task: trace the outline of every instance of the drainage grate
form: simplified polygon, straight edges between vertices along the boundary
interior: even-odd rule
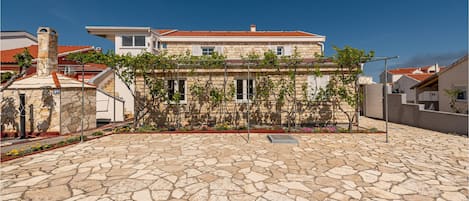
[[[298,144],[298,141],[290,135],[280,134],[272,134],[274,135],[269,135],[267,136],[271,143],[283,143],[294,144]]]

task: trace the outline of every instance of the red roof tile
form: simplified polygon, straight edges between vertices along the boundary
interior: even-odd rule
[[[411,67],[409,68],[399,68],[388,70],[388,73],[393,74],[398,74],[396,75],[403,74],[410,74],[414,72],[414,71],[420,69],[417,67]]]
[[[171,32],[170,31],[172,30],[164,30],[167,32],[160,32],[160,30],[156,31],[166,36],[194,36],[209,37],[213,36],[218,37],[226,37],[246,36],[269,37],[309,37],[316,36],[315,34],[299,31],[258,31],[254,32],[248,31],[183,31],[175,30]]]
[[[31,46],[23,48],[19,48],[8,50],[0,51],[1,63],[16,63],[14,56],[17,54],[22,53],[25,48],[27,48],[32,56],[34,57],[32,58],[37,58],[38,50],[38,45],[31,45]],[[70,52],[79,51],[81,50],[85,51],[93,47],[91,46],[58,46],[58,54],[62,54]]]
[[[405,75],[419,81],[422,81],[435,74],[431,73],[425,73],[423,74],[409,74]]]

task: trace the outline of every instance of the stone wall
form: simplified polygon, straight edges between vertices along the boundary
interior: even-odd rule
[[[81,130],[81,123],[82,101],[81,102],[82,93],[81,88],[69,88],[67,89],[61,89],[61,122],[62,120],[61,127],[62,134],[77,132]],[[84,123],[84,130],[96,128],[96,89],[85,89],[84,112],[85,112]]]
[[[223,43],[197,43],[197,44],[189,42],[167,42],[167,52],[172,55],[184,54],[187,51],[191,52],[193,45],[202,46],[219,46],[223,47],[223,54],[229,59],[239,59],[241,55],[244,56],[252,52],[262,55],[272,47],[281,46],[291,46],[292,54],[296,46],[296,48],[302,58],[314,58],[316,53],[321,55],[321,46],[317,42],[285,43],[278,43],[250,42],[235,42],[231,43],[227,42]]]
[[[19,94],[23,93],[25,94],[26,112],[26,133],[34,132],[32,133],[43,132],[60,132],[60,94],[54,93],[54,89],[29,89],[27,90],[5,90],[3,94],[3,98],[12,98],[14,102],[14,107],[18,112],[16,118],[16,122],[19,128],[20,116],[20,112],[18,111],[19,105]],[[5,126],[5,132],[17,132],[13,125]],[[31,107],[33,110],[33,115],[31,118]],[[4,102],[1,104],[4,105]]]
[[[213,71],[208,73],[203,70],[199,69],[189,73],[180,72],[178,73],[167,73],[163,76],[167,79],[181,79],[186,80],[186,101],[180,104],[161,102],[155,105],[152,111],[145,118],[148,123],[154,123],[166,126],[173,123],[177,120],[183,125],[194,125],[206,123],[208,119],[212,119],[217,122],[235,122],[239,125],[244,125],[247,119],[248,107],[247,101],[240,101],[235,99],[235,97],[229,97],[227,101],[215,106],[210,101],[208,97],[201,98],[192,94],[190,90],[192,85],[203,86],[205,90],[209,80],[213,87],[218,89],[223,90],[224,86],[224,74],[219,72]],[[307,83],[307,77],[313,73],[302,70],[302,72],[297,72],[296,81],[296,106],[294,96],[287,97],[284,104],[278,104],[278,89],[274,89],[275,93],[266,100],[250,101],[249,106],[250,119],[251,124],[266,125],[284,125],[288,124],[288,115],[296,116],[296,123],[306,124],[323,123],[330,123],[334,122],[343,123],[348,123],[346,116],[336,108],[332,108],[330,104],[326,103],[321,104],[304,98],[302,87]],[[255,80],[255,86],[261,82],[261,78],[268,75],[274,83],[278,83],[282,78],[289,81],[288,72],[268,72],[262,69],[257,69],[250,73],[250,77]],[[238,71],[234,70],[230,70],[227,74],[226,86],[225,91],[229,92],[230,86],[235,84],[235,79],[247,79],[247,71],[243,70]],[[143,77],[137,78],[137,91],[141,94],[146,94],[149,101],[149,88],[143,88]],[[346,111],[353,113],[353,109],[343,104]],[[296,115],[293,113],[295,106],[298,109]],[[208,90],[204,93],[210,93]]]

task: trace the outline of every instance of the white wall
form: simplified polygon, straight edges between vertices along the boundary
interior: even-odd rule
[[[35,45],[38,44],[34,41],[28,38],[11,38],[7,39],[2,39],[0,45],[0,50],[6,50],[19,48],[26,47],[31,45]]]
[[[116,90],[115,88],[116,92],[118,92],[120,97],[125,101],[125,106],[124,104],[125,109],[125,113],[134,114],[134,98],[131,91],[127,88],[123,81],[116,76],[115,84]],[[130,86],[133,91],[134,89],[134,85]]]
[[[415,80],[406,76],[403,76],[395,82],[393,86],[393,91],[398,90],[400,94],[401,93],[405,93],[406,94],[406,98],[408,103],[415,103],[415,90],[410,88],[419,82]]]
[[[468,91],[468,63],[467,59],[461,62],[450,68],[447,71],[443,72],[439,75],[438,82],[439,106],[439,111],[454,112],[450,107],[450,97],[446,94],[445,89],[452,89],[455,87],[459,87],[464,88]],[[457,107],[464,112],[468,109],[468,101],[459,101],[460,100],[456,101],[456,107]]]
[[[114,98],[100,90],[96,90],[96,119],[109,119],[114,122],[119,122],[124,121],[124,104],[123,100],[117,99],[116,98],[115,105],[115,118],[117,119],[114,119]]]
[[[156,42],[156,36],[153,36],[153,34],[145,33],[117,33],[115,36],[115,53],[118,54],[124,55],[129,53],[134,56],[146,51],[154,53],[154,49],[152,41],[155,40]],[[122,44],[122,36],[131,36],[129,35],[145,36],[145,43],[146,43],[144,47],[123,47]]]

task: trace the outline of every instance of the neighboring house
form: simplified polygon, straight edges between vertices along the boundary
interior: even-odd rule
[[[440,111],[453,112],[457,111],[460,113],[468,113],[468,98],[467,94],[468,88],[468,56],[466,55],[455,62],[449,66],[446,70],[442,71],[439,75],[439,92],[440,96],[439,103],[439,107]],[[454,108],[451,108],[451,97],[444,90],[451,90],[456,89],[459,91],[455,98],[455,103]]]
[[[38,58],[38,45],[31,45],[29,46],[1,51],[0,52],[0,58],[1,66],[0,73],[8,72],[19,73],[20,69],[14,57],[14,56],[23,52],[26,47],[33,58],[33,65],[28,69],[27,74],[32,74],[36,72],[36,58]],[[58,56],[58,72],[73,75],[78,78],[77,72],[81,72],[81,66],[76,63],[72,61],[67,60],[66,58],[70,53],[95,51],[95,48],[91,46],[58,46],[57,52]],[[85,67],[85,78],[96,75],[107,67],[103,65],[93,64],[86,64]]]
[[[37,55],[36,59],[37,65],[37,72],[15,80],[10,86],[3,91],[2,96],[2,108],[12,111],[25,112],[26,116],[25,124],[26,132],[32,134],[48,134],[52,133],[65,134],[81,131],[81,120],[83,120],[83,129],[91,129],[96,127],[96,86],[87,84],[58,72],[58,59],[60,56],[57,44],[58,35],[56,31],[48,27],[39,27],[38,32],[38,48],[32,54]],[[13,112],[8,113],[2,113],[1,124],[2,135],[8,133],[17,133],[19,130],[20,115]],[[84,90],[84,98],[85,104],[82,105],[82,90]],[[84,110],[84,118],[82,118],[82,107]]]
[[[439,67],[439,64],[434,64],[436,65],[432,65],[420,67],[415,67],[397,68],[388,70],[388,77],[387,79],[388,83],[393,83],[395,82],[404,75],[415,74],[436,73],[444,69],[444,67]],[[385,79],[384,78],[385,71],[380,74],[380,83],[384,83]]]
[[[136,55],[144,51],[154,53],[158,53],[158,47],[160,43],[158,40],[160,36],[160,32],[165,30],[154,30],[149,27],[122,27],[100,26],[86,26],[88,33],[109,39],[115,43],[115,54],[128,54]]]
[[[395,93],[403,93],[407,94],[406,98],[407,103],[415,103],[415,90],[410,88],[420,82],[434,74],[427,73],[423,73],[421,74],[406,74],[401,76],[392,86],[392,92]]]
[[[0,51],[5,50],[13,49],[31,46],[32,45],[37,45],[37,38],[31,34],[25,31],[1,31],[0,34]]]
[[[257,31],[255,25],[251,25],[250,31],[188,31],[173,29],[152,29],[149,27],[119,27],[97,26],[86,26],[88,33],[109,39],[115,43],[115,52],[118,54],[137,54],[144,51],[156,53],[164,51],[174,55],[181,54],[188,52],[195,56],[207,55],[216,52],[224,55],[229,59],[240,59],[240,56],[253,52],[260,54],[268,50],[272,50],[279,55],[291,55],[296,48],[302,58],[314,58],[315,54],[321,54],[324,50],[325,37],[320,35],[299,31]]]
[[[416,102],[418,103],[425,104],[425,109],[430,109],[448,112],[467,113],[468,111],[467,93],[468,81],[468,56],[466,55],[455,62],[443,70],[431,76],[412,87],[416,92]],[[455,97],[450,97],[446,90],[455,90],[459,90]],[[454,100],[454,104],[452,103],[452,99]]]
[[[229,70],[225,71],[220,67],[205,69],[195,66],[185,66],[173,72],[154,71],[155,75],[165,80],[164,86],[170,99],[177,93],[181,94],[179,102],[162,103],[155,106],[155,111],[149,111],[148,121],[153,118],[153,123],[168,126],[168,119],[177,119],[184,125],[200,122],[200,118],[210,117],[217,119],[216,122],[223,122],[222,118],[231,119],[246,120],[246,104],[250,100],[252,101],[262,77],[268,77],[276,83],[283,78],[287,78],[291,69],[286,66],[281,66],[279,71],[273,67],[255,68],[249,70],[251,78],[248,78],[248,69],[243,63],[242,57],[254,52],[262,57],[265,52],[271,51],[279,57],[292,55],[295,50],[304,61],[296,70],[295,82],[297,90],[296,97],[298,101],[303,100],[302,86],[306,86],[308,99],[312,101],[319,88],[325,87],[337,66],[330,62],[316,64],[324,74],[320,77],[315,77],[312,69],[316,56],[324,54],[324,48],[325,36],[315,34],[302,31],[257,31],[255,25],[251,25],[250,31],[187,31],[172,29],[162,30],[145,27],[122,27],[86,26],[88,33],[111,40],[115,43],[115,52],[119,54],[137,54],[143,52],[151,52],[158,54],[164,51],[171,55],[179,55],[188,53],[195,56],[211,55],[215,52],[224,55],[227,59],[226,65]],[[226,115],[219,113],[219,109],[209,108],[209,102],[200,101],[189,90],[195,86],[211,86],[218,89],[232,86],[235,94],[223,107]],[[285,124],[288,113],[294,102],[288,102],[275,106],[260,106],[255,110],[251,111],[257,122],[273,122]],[[341,112],[333,112],[329,106],[321,107],[306,108],[296,116],[301,123],[316,123],[333,119],[342,123],[345,122],[345,116],[338,114]],[[144,84],[142,76],[137,76],[136,85],[131,87],[150,100],[151,96]],[[128,103],[134,104],[133,96],[123,97],[127,108]],[[348,111],[354,112],[353,108],[344,108]],[[118,88],[119,93],[126,90],[123,88]],[[227,115],[229,114],[237,113],[233,116]],[[302,107],[307,107],[305,102]],[[265,114],[260,114],[261,110]]]

